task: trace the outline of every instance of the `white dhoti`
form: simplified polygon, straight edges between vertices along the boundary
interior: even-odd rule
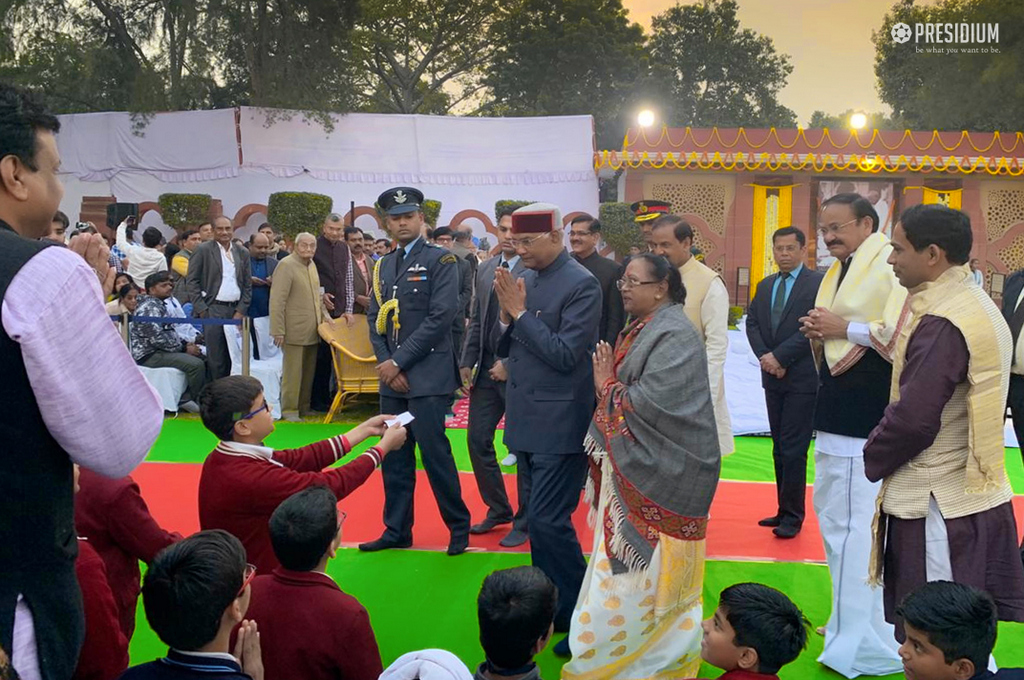
[[[865,477],[863,456],[830,455],[821,450],[838,441],[840,450],[861,450],[866,440],[819,433],[815,456],[815,473],[813,501],[825,547],[828,565],[833,587],[832,614],[826,626],[824,649],[818,661],[848,678],[864,675],[882,675],[900,672],[902,668],[893,626],[885,621],[881,588],[872,588],[867,581],[872,542],[872,524],[880,483],[872,483]]]

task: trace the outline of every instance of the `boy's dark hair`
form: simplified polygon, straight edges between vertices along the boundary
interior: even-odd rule
[[[172,648],[184,651],[195,651],[210,643],[218,634],[224,612],[238,596],[243,584],[243,573],[246,567],[246,553],[240,541],[228,532],[221,530],[210,530],[197,533],[164,549],[156,556],[146,572],[142,588],[144,608],[150,625],[164,643]]]
[[[823,209],[829,205],[836,204],[849,205],[858,220],[868,217],[872,219],[872,232],[877,232],[880,224],[877,212],[868,199],[856,193],[839,193],[822,202],[820,208]]]
[[[776,242],[777,238],[792,235],[796,236],[797,241],[801,248],[806,245],[806,236],[799,228],[792,226],[784,227],[777,230],[772,234],[773,246]]]
[[[477,601],[481,643],[488,662],[501,669],[515,669],[527,665],[532,659],[534,645],[547,635],[554,618],[558,594],[556,586],[538,567],[523,566],[510,569],[496,571],[485,578]]]
[[[70,222],[68,217],[63,211],[57,210],[52,220],[53,221],[60,222],[63,226],[64,229],[68,229]]]
[[[337,499],[332,491],[324,486],[315,486],[294,494],[282,502],[271,515],[269,522],[270,536],[275,555],[284,568],[295,571],[307,572],[313,570],[319,563],[338,533]]]
[[[263,391],[263,387],[259,380],[250,376],[233,375],[215,380],[204,387],[199,396],[201,418],[205,427],[223,441],[233,441],[235,422],[250,411],[254,402]]]
[[[15,155],[21,163],[33,171],[39,170],[36,161],[37,150],[36,134],[40,131],[60,132],[60,123],[56,116],[47,111],[42,104],[29,92],[0,82],[0,159],[9,155]]]
[[[970,218],[963,212],[940,205],[920,204],[907,209],[900,215],[899,222],[908,240],[918,253],[933,244],[944,251],[949,264],[962,265],[968,263],[973,242]]]
[[[781,667],[795,660],[806,646],[809,621],[790,599],[780,591],[762,584],[754,583],[740,583],[721,591],[720,605],[735,633],[734,645],[755,648],[759,661],[758,672],[764,674],[776,674]]]
[[[159,246],[163,237],[162,233],[156,227],[148,227],[143,231],[142,239],[144,247],[153,248]]]
[[[147,276],[144,283],[146,291],[148,292],[156,285],[170,280],[170,273],[164,269]]]
[[[928,635],[928,641],[942,651],[947,665],[961,658],[971,660],[977,673],[986,669],[997,638],[997,610],[992,598],[986,593],[966,585],[947,581],[936,581],[927,583],[906,596],[895,612],[908,624]]]
[[[675,239],[681,243],[687,239],[693,241],[694,233],[691,225],[683,218],[677,215],[667,214],[652,220],[651,225],[651,231],[668,226],[673,228],[673,232]]]

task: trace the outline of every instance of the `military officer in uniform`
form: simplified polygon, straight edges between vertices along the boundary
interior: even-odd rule
[[[378,199],[398,248],[376,262],[367,316],[371,340],[379,364],[376,368],[380,382],[381,412],[399,414],[408,411],[414,416],[405,445],[385,458],[382,469],[385,490],[384,533],[378,540],[358,546],[365,552],[412,546],[413,503],[416,475],[415,444],[419,444],[423,465],[442,517],[451,532],[448,555],[460,555],[468,547],[470,514],[462,498],[457,469],[445,431],[445,414],[459,379],[451,331],[459,300],[457,256],[427,242],[421,235],[424,221],[422,192],[402,186],[383,192]]]

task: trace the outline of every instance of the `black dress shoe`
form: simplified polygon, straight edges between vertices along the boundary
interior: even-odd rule
[[[567,658],[571,657],[571,653],[568,636],[567,636],[553,646],[553,651],[554,655],[563,658]]]
[[[400,549],[409,548],[413,545],[411,540],[401,541],[382,537],[374,541],[360,544],[358,547],[360,551],[369,552],[373,552],[390,549]]]
[[[776,537],[783,539],[791,539],[796,537],[801,531],[801,527],[792,525],[783,524],[773,529],[773,532]]]
[[[499,541],[499,545],[503,547],[516,547],[525,543],[529,538],[527,533],[513,528],[506,536]]]
[[[765,518],[759,521],[758,525],[762,527],[779,527],[781,524],[781,519],[777,516],[773,516],[771,517]]]
[[[475,535],[488,533],[496,527],[501,525],[510,524],[512,520],[495,520],[491,518],[486,518],[485,520],[470,527],[469,533]]]
[[[447,555],[452,556],[456,556],[465,552],[469,545],[469,539],[468,535],[463,535],[458,537],[453,536],[450,541],[447,551]]]

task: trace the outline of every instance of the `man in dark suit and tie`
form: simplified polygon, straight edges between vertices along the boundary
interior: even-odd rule
[[[1008,398],[1008,405],[1011,412],[1014,430],[1019,445],[1024,453],[1024,347],[1021,342],[1022,329],[1024,322],[1024,270],[1018,270],[1009,277],[1004,286],[1002,302],[1002,311],[1011,331],[1013,343],[1013,350]]]
[[[762,280],[758,285],[746,322],[746,331],[751,347],[761,363],[762,377],[772,437],[778,502],[777,514],[759,521],[760,526],[771,527],[778,538],[794,538],[800,531],[805,514],[807,453],[812,434],[818,379],[809,341],[801,332],[799,319],[815,306],[815,300],[823,274],[803,266],[806,255],[806,235],[791,225],[773,233],[773,255],[780,272]]]
[[[377,262],[379,285],[374,284],[367,313],[370,337],[379,364],[376,368],[380,381],[381,413],[398,415],[408,410],[414,416],[405,445],[388,456],[382,466],[385,494],[384,521],[386,530],[380,539],[358,546],[363,552],[412,546],[413,505],[416,476],[415,446],[418,442],[424,468],[442,517],[450,531],[449,556],[464,553],[469,543],[470,514],[462,498],[458,473],[445,431],[445,415],[458,380],[458,365],[452,342],[452,322],[458,306],[458,257],[441,248],[427,244],[423,236],[423,194],[414,188],[402,187],[385,191],[377,200],[387,216],[387,226],[398,242],[398,248]]]
[[[625,314],[621,294],[617,286],[617,282],[621,276],[623,269],[617,262],[603,256],[597,251],[601,238],[601,226],[600,221],[588,214],[581,214],[571,221],[569,239],[574,258],[597,278],[601,286],[602,296],[602,312],[599,330],[599,338],[614,347],[619,333],[625,325]]]
[[[513,213],[511,239],[527,270],[521,279],[515,279],[510,271],[498,266],[495,276],[495,293],[501,309],[496,327],[498,356],[508,356],[505,444],[517,455],[519,488],[530,486],[527,516],[533,564],[543,570],[559,588],[559,601],[554,630],[567,631],[587,566],[570,517],[578,505],[588,466],[583,441],[595,408],[592,356],[597,340],[601,311],[601,293],[598,281],[565,251],[561,213],[555,205],[539,203],[523,207]],[[564,639],[554,648],[557,654],[568,655],[568,641]]]
[[[186,286],[196,317],[203,318],[240,319],[248,313],[252,295],[252,284],[249,252],[245,248],[232,242],[234,226],[229,218],[222,216],[213,221],[214,240],[202,243],[191,257],[186,278]],[[230,375],[231,363],[222,325],[208,325],[203,328],[207,344],[209,370],[212,380]]]
[[[505,412],[507,371],[506,362],[498,357],[495,331],[500,310],[494,287],[495,272],[499,267],[509,270],[514,278],[520,278],[525,268],[510,240],[513,208],[503,208],[498,220],[497,237],[501,253],[481,264],[477,273],[476,286],[477,294],[472,309],[470,325],[460,364],[463,384],[471,390],[468,420],[468,447],[475,476],[481,496],[488,509],[485,519],[469,529],[471,534],[487,533],[497,526],[513,523],[513,530],[500,541],[504,547],[519,546],[527,540],[526,510],[529,500],[521,494],[518,500],[519,508],[514,517],[505,488],[501,470],[497,462],[494,444],[496,428]]]

